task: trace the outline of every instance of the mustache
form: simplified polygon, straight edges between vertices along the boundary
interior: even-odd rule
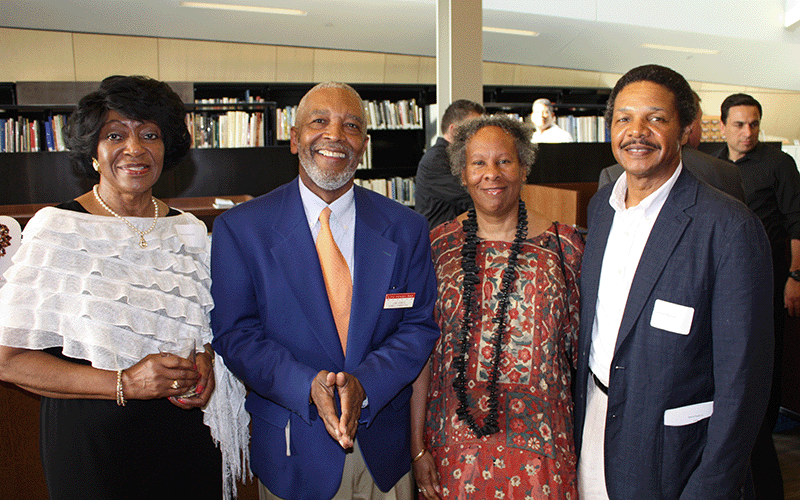
[[[649,147],[660,150],[662,148],[657,144],[649,141],[645,139],[639,139],[637,140],[632,140],[621,144],[620,148],[626,148],[632,145],[641,145]]]

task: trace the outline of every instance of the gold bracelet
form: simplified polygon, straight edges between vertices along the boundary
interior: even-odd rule
[[[414,463],[421,459],[423,457],[427,450],[424,448],[412,459],[412,463]]]
[[[204,351],[205,353],[209,355],[212,368],[215,366],[215,354],[213,350],[206,347]]]
[[[123,370],[121,369],[117,371],[116,397],[116,399],[118,406],[126,406],[126,401],[124,397],[122,382],[122,374]]]

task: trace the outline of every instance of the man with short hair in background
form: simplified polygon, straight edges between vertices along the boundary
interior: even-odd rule
[[[464,121],[485,114],[485,109],[481,104],[461,98],[450,104],[443,114],[440,127],[441,135],[433,146],[429,147],[418,164],[415,183],[415,210],[427,218],[431,229],[454,218],[469,209],[472,205],[471,198],[459,179],[452,175],[446,148],[452,141],[452,135],[456,127]]]
[[[774,287],[775,354],[769,405],[752,453],[752,468],[757,498],[761,500],[783,499],[784,495],[781,471],[772,435],[779,414],[782,372],[781,367],[786,312],[793,317],[800,316],[800,174],[792,157],[779,149],[760,142],[759,137],[762,109],[761,104],[750,95],[740,93],[729,96],[722,102],[720,128],[727,144],[717,153],[718,157],[733,163],[741,173],[748,207],[761,219],[769,238],[772,251],[772,268]],[[791,249],[787,260],[787,247]]]

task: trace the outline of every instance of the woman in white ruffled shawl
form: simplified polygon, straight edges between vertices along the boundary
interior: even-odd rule
[[[210,293],[209,244],[205,225],[192,215],[172,209],[152,196],[152,189],[164,169],[174,167],[191,146],[185,109],[179,97],[165,83],[143,77],[114,76],[104,80],[97,91],[83,97],[65,129],[75,169],[97,182],[92,190],[69,202],[40,210],[25,227],[22,243],[0,285],[0,378],[41,396],[41,454],[51,499],[215,498],[235,496],[236,480],[247,473],[248,416],[244,408],[244,386],[232,377],[210,347],[209,311],[214,307]],[[194,338],[198,347],[196,362],[158,351],[184,337]],[[197,396],[183,396],[195,385]]]

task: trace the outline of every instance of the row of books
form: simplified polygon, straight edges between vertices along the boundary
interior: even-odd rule
[[[606,129],[605,120],[603,116],[581,116],[567,115],[557,117],[557,122],[558,126],[570,133],[576,142],[609,142],[610,138]]]
[[[200,148],[222,148],[255,147],[264,146],[266,143],[263,108],[247,109],[224,109],[233,105],[257,104],[263,103],[264,99],[258,96],[250,96],[248,91],[243,99],[230,97],[195,99],[195,104],[200,106],[189,114],[192,125],[190,129],[193,139],[193,147]]]
[[[386,179],[355,179],[355,183],[360,186],[376,192],[408,206],[413,206],[415,198],[415,180],[412,176],[408,178],[394,177]]]
[[[190,118],[193,125],[191,129],[193,147],[198,148],[220,148],[259,147],[265,145],[264,119],[264,112],[228,111],[224,113],[196,112],[190,114]]]
[[[390,102],[389,100],[377,101],[365,101],[365,107],[369,129],[423,129],[423,113],[421,107],[418,106],[415,99],[409,100],[400,100],[396,102]]]
[[[416,99],[391,102],[387,100],[381,101],[365,101],[365,114],[367,118],[367,129],[380,130],[388,129],[392,130],[403,129],[423,129],[423,113],[421,107],[417,105]],[[297,106],[289,106],[276,109],[276,140],[290,140],[290,128],[294,125],[296,116]]]
[[[9,118],[0,118],[0,152],[29,152],[52,151],[66,151],[62,130],[67,117],[66,115],[52,115],[43,120],[21,116]]]

